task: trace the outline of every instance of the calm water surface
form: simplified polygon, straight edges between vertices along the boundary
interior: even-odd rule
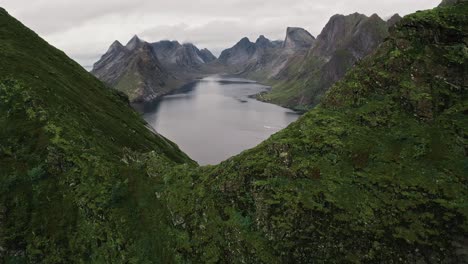
[[[218,76],[211,76],[186,86],[171,94],[162,98],[159,102],[144,106],[144,119],[158,132],[177,144],[182,150],[201,165],[217,164],[247,149],[254,147],[298,118],[298,114],[290,110],[271,104],[264,103],[248,97],[266,90],[267,87],[248,80]]]

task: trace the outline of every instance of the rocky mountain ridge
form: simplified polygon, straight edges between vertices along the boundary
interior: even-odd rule
[[[154,100],[183,84],[205,73],[200,69],[203,65],[213,61],[217,58],[207,49],[200,50],[194,45],[190,43],[181,44],[176,41],[162,41],[153,43],[149,43],[141,39],[136,35],[124,46],[117,41],[112,44],[108,50],[94,66],[91,73],[110,86],[127,94],[132,102],[146,102]]]
[[[349,69],[358,61],[373,52],[378,46],[389,35],[389,28],[398,22],[400,16],[394,15],[390,21],[385,21],[375,14],[369,17],[358,13],[348,15],[336,15],[331,18],[305,55],[287,63],[278,74],[262,81],[269,83],[273,86],[271,93],[260,95],[259,99],[298,109],[305,109],[317,104],[328,89],[337,81],[342,78]]]

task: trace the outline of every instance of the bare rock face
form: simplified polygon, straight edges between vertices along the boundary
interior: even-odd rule
[[[289,61],[284,68],[273,78],[282,85],[274,88],[271,96],[275,98],[275,103],[290,107],[306,108],[317,104],[325,93],[336,81],[340,80],[355,63],[375,50],[379,45],[388,35],[389,24],[394,24],[400,19],[399,16],[392,17],[390,23],[383,20],[375,14],[369,17],[359,13],[355,13],[350,15],[336,15],[331,18],[313,44],[305,57]],[[283,92],[290,87],[297,87],[296,92]]]
[[[204,61],[205,63],[209,63],[215,61],[217,59],[216,56],[213,55],[211,51],[205,48],[201,50],[200,49],[199,55]]]
[[[242,39],[231,48],[224,50],[221,54],[218,60],[221,63],[227,65],[241,65],[247,63],[255,52],[257,48],[255,44],[246,37]]]
[[[341,15],[336,15],[330,18],[329,22],[327,23],[325,27],[317,38],[317,42],[312,51],[315,56],[329,57],[337,50],[342,47],[346,45],[349,41],[358,31],[360,27],[360,24],[364,22],[368,17],[362,14],[355,13],[347,16]]]
[[[271,41],[263,35],[259,36],[255,43],[246,38],[241,39],[238,43],[231,48],[222,52],[217,62],[226,67],[228,72],[249,78],[255,79],[261,81],[272,77],[281,71],[290,59],[301,54],[306,54],[309,48],[313,45],[315,38],[307,31],[301,28],[293,27],[288,27],[284,41]]]
[[[314,43],[315,39],[309,32],[302,28],[294,27],[288,27],[286,37],[282,47],[285,49],[291,49],[295,50],[302,49],[309,49],[312,45]]]
[[[151,44],[155,54],[165,67],[177,70],[186,70],[193,67],[197,67],[204,64],[212,61],[214,56],[212,55],[210,51],[206,49],[202,52],[194,45],[190,43],[181,44],[177,41],[169,41],[165,40],[165,41],[156,42]]]
[[[162,41],[154,43],[147,43],[135,35],[124,47],[120,42],[115,41],[108,50],[94,66],[92,72],[95,76],[106,83],[110,86],[126,93],[132,102],[151,101],[163,95],[192,78],[192,74],[198,73],[203,65],[216,59],[210,51],[206,49],[200,51],[197,47],[190,43],[182,44],[176,41]]]

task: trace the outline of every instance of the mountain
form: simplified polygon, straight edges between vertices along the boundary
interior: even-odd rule
[[[357,13],[345,16],[343,15],[335,15],[329,21],[305,56],[294,59],[287,63],[280,72],[265,82],[269,83],[274,87],[270,93],[259,95],[259,99],[298,109],[306,109],[317,104],[325,93],[336,81],[340,80],[355,63],[375,50],[378,46],[388,35],[389,24],[375,14],[369,17]]]
[[[124,48],[118,41],[113,43],[109,49],[94,66],[91,72],[98,78],[110,86],[127,94],[132,102],[146,102],[154,100],[198,76],[204,74],[204,70],[201,67],[205,64],[211,62],[215,59],[209,50],[206,49],[202,51],[192,44],[181,44],[176,41],[162,41],[154,43],[148,43],[142,40],[138,36],[134,36]]]
[[[95,65],[91,72],[98,78],[110,86],[125,93],[132,102],[139,102],[150,101],[168,92],[166,86],[168,82],[176,82],[175,77],[167,71],[159,60],[154,54],[151,45],[141,40],[135,35],[124,48],[118,41],[114,42],[109,49]]]
[[[466,205],[468,194],[467,168],[468,88],[466,83],[468,58],[467,54],[468,4],[460,4],[456,6],[420,12],[406,17],[393,28],[385,41],[369,56],[358,62],[343,79],[334,85],[318,106],[304,115],[296,122],[258,146],[226,161],[217,166],[203,167],[196,170],[179,166],[176,170],[169,169],[164,174],[168,187],[161,195],[173,214],[173,221],[179,240],[176,250],[194,263],[468,263],[468,213]],[[332,58],[335,53],[323,46]]]
[[[109,89],[62,52],[52,47],[4,11],[0,9],[0,164],[0,261],[7,263],[467,263],[468,214],[466,200],[468,196],[467,161],[468,88],[466,82],[467,62],[468,3],[464,2],[408,15],[393,27],[386,39],[375,51],[355,64],[345,77],[335,84],[323,98],[322,103],[296,121],[255,148],[244,152],[216,166],[198,167],[172,143],[149,130],[141,118],[129,106],[125,96],[115,90]]]
[[[288,27],[287,30],[286,37],[283,43],[283,48],[286,49],[290,49],[294,50],[301,49],[309,49],[312,45],[314,43],[315,39],[309,32],[301,28],[295,27]]]
[[[243,38],[237,43],[232,47],[223,51],[218,58],[218,62],[228,66],[239,66],[241,67],[250,61],[257,50],[256,44],[251,42],[247,37]]]
[[[443,0],[440,5],[441,6],[446,6],[462,3],[462,2],[466,2],[468,0]]]
[[[391,18],[387,20],[387,23],[389,27],[390,28],[397,24],[398,22],[402,20],[402,17],[398,14],[394,14]]]
[[[158,58],[163,64],[167,69],[174,69],[175,71],[183,69],[190,70],[191,68],[195,68],[206,63],[213,61],[214,56],[210,51],[205,49],[202,53],[198,48],[192,44],[188,43],[182,45],[176,41],[159,41],[161,42],[152,43],[151,45],[155,53]]]
[[[0,263],[108,263],[126,262],[132,259],[170,263],[175,261],[174,252],[169,243],[171,236],[163,224],[168,213],[166,206],[160,203],[144,204],[147,198],[154,195],[155,181],[139,168],[141,164],[135,157],[139,152],[161,159],[161,164],[195,164],[177,146],[149,129],[147,124],[129,106],[128,98],[120,92],[110,89],[59,50],[55,49],[0,8],[0,127],[0,253]],[[135,39],[128,46],[142,57],[129,61],[137,65],[146,59],[147,47]],[[130,51],[116,41],[104,59],[117,60]]]
[[[286,66],[288,61],[293,58],[298,56],[305,55],[308,49],[313,45],[315,38],[308,32],[301,28],[288,27],[284,41],[271,41],[261,34],[254,44],[248,38],[244,38],[231,48],[223,51],[217,62],[221,65],[225,67],[225,71],[247,78],[258,80],[263,80],[268,79],[276,75]]]

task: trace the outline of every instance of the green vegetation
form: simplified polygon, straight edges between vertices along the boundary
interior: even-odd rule
[[[178,252],[197,263],[463,263],[467,261],[466,238],[468,231],[468,169],[467,146],[468,103],[466,82],[467,70],[468,4],[422,12],[406,17],[373,56],[361,62],[327,94],[322,105],[306,114],[302,118],[257,147],[214,167],[205,167],[194,170],[186,165],[165,171],[166,190],[160,195],[167,203],[179,234]]]
[[[108,88],[61,52],[52,47],[7,14],[4,10],[0,10],[0,110],[0,236],[0,263],[38,263],[105,262],[115,263],[131,261],[141,263],[147,260],[166,262],[173,260],[172,249],[168,246],[169,235],[163,224],[166,218],[166,207],[158,203],[147,203],[149,196],[154,196],[153,184],[137,161],[132,159],[133,151],[150,152],[176,163],[194,164],[177,146],[158,135],[153,134],[135,112],[130,109],[127,98]]]
[[[328,90],[350,70],[357,61],[374,51],[378,46],[389,34],[388,24],[376,15],[369,17],[355,13],[338,19],[339,16],[332,17],[329,23],[324,29],[314,45],[305,57],[295,58],[288,62],[287,66],[278,76],[268,81],[272,88],[271,92],[260,95],[258,99],[302,111],[309,110],[319,104]],[[335,33],[338,37],[332,41],[330,39]],[[339,29],[332,29],[336,24],[340,24]],[[341,34],[334,31],[341,31],[346,33]]]
[[[0,69],[2,79],[0,86],[0,259],[7,263],[383,263],[467,263],[466,238],[468,234],[468,131],[467,65],[468,55],[468,3],[408,15],[374,55],[362,61],[324,97],[322,104],[260,145],[216,166],[198,167],[173,144],[149,131],[139,117],[128,107],[125,97],[107,88],[59,51],[50,46],[3,11],[0,12]]]

